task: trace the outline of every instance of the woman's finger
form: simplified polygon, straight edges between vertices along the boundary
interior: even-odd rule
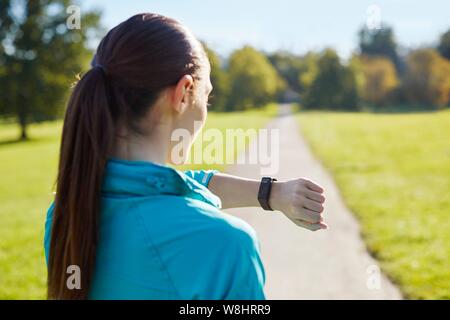
[[[305,183],[305,184],[307,188],[313,191],[320,192],[318,193],[323,193],[323,188],[309,180],[304,179]]]
[[[324,203],[325,201],[325,197],[320,193],[308,189],[304,191],[304,195],[309,199],[313,200],[320,203]]]
[[[328,227],[328,225],[322,222],[314,224],[309,223],[302,220],[295,220],[294,223],[295,223],[299,226],[309,230],[312,231],[316,231],[322,229],[327,229]]]
[[[295,218],[301,220],[305,221],[309,223],[318,223],[323,219],[320,213],[304,208],[300,208],[298,211],[298,213]]]
[[[316,212],[318,213],[322,213],[324,208],[323,208],[322,204],[319,203],[313,200],[307,199],[309,198],[304,198],[303,205],[305,208]]]

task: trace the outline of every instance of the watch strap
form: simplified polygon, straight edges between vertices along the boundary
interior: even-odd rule
[[[269,177],[262,177],[258,193],[258,200],[260,204],[263,209],[269,211],[273,211],[273,210],[270,206],[269,201],[271,192],[272,184],[273,181],[277,181],[276,179]]]

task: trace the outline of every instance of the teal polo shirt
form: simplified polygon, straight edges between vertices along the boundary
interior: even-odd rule
[[[142,161],[129,161],[110,159],[106,167],[101,197],[102,204],[95,272],[89,294],[89,299],[265,299],[263,288],[265,281],[265,274],[260,255],[259,243],[254,230],[243,220],[220,211],[221,205],[220,199],[207,189],[209,181],[216,171],[179,171],[172,168]],[[53,203],[47,213],[44,244],[47,263],[50,242],[53,208]]]

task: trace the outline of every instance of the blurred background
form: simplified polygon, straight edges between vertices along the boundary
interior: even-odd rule
[[[45,299],[46,273],[42,245],[45,214],[53,195],[62,119],[71,86],[80,74],[87,70],[98,42],[109,29],[136,13],[155,12],[175,18],[191,29],[207,48],[212,67],[211,78],[214,88],[207,128],[261,128],[277,115],[277,104],[290,102],[294,107],[296,120],[312,149],[333,175],[346,202],[358,218],[368,248],[407,298],[432,299],[450,298],[450,63],[450,2],[442,0],[416,1],[399,0],[374,2],[357,0],[338,1],[255,1],[138,1],[0,0],[0,299]],[[223,171],[224,165],[209,165]],[[226,150],[235,154],[243,150]]]

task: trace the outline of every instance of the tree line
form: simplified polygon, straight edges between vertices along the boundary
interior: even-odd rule
[[[378,30],[361,29],[358,34],[359,38],[358,48],[347,61],[342,60],[334,49],[328,48],[318,52],[309,52],[303,55],[298,55],[284,51],[269,53],[260,52],[250,46],[246,46],[233,52],[228,59],[220,59],[212,50],[208,49],[212,66],[212,82],[216,89],[213,110],[224,111],[240,110],[260,105],[266,101],[299,102],[304,108],[311,109],[346,110],[370,110],[375,111],[394,110],[434,110],[449,106],[450,100],[450,30],[440,36],[438,46],[413,49],[401,55],[391,27],[385,26]]]

